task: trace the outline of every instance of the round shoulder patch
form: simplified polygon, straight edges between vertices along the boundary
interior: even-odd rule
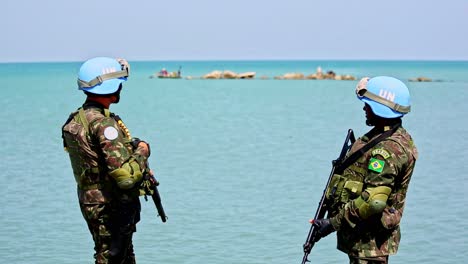
[[[116,128],[110,126],[105,128],[104,133],[105,138],[109,140],[113,140],[117,138],[118,136],[118,132]]]

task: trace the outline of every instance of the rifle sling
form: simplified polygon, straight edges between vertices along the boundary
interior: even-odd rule
[[[358,150],[353,153],[345,159],[342,163],[337,165],[336,170],[338,174],[341,174],[344,170],[355,162],[370,149],[380,142],[389,137],[401,126],[401,123],[397,123],[399,124],[396,124],[390,129],[381,134],[376,138],[368,143]],[[372,133],[372,130],[368,133],[368,134]]]

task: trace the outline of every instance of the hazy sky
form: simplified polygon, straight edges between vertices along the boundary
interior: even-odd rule
[[[33,61],[81,61],[94,56],[120,56],[132,60],[227,60],[258,59],[379,59],[468,60],[468,0],[340,0],[317,1],[313,0],[232,0],[228,1],[212,0],[161,1],[155,0],[81,0],[77,1],[63,0],[0,0],[1,7],[2,33],[0,44],[0,62]]]

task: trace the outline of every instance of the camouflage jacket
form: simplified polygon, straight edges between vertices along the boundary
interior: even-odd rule
[[[404,128],[400,127],[389,137],[380,142],[369,150],[354,163],[344,170],[343,174],[337,176],[342,183],[340,186],[345,186],[332,198],[332,204],[329,213],[333,225],[337,231],[338,249],[352,256],[359,257],[372,257],[392,255],[397,252],[401,236],[399,225],[404,209],[406,195],[417,157],[418,153],[411,137]],[[362,220],[354,203],[363,190],[379,186],[386,186],[392,188],[384,211]],[[348,156],[379,135],[378,133],[370,138],[364,136],[358,139],[353,145]]]
[[[69,118],[62,128],[62,135],[64,142],[64,146],[69,154],[70,159],[73,171],[78,188],[78,192],[79,202],[83,204],[98,204],[110,202],[115,193],[119,191],[115,182],[107,173],[121,167],[125,163],[131,159],[135,159],[143,171],[146,167],[147,156],[142,155],[138,149],[134,152],[130,142],[130,136],[128,130],[125,131],[117,122],[114,114],[110,113],[99,104],[90,102],[87,102],[82,106],[83,112],[77,111],[71,114]]]

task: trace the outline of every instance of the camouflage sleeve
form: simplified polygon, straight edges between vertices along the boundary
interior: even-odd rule
[[[94,121],[89,125],[92,130],[97,142],[101,148],[102,154],[108,170],[111,171],[121,167],[126,161],[130,159],[131,155],[130,151],[126,145],[126,140],[124,136],[121,132],[118,125],[114,119],[110,117],[104,117]]]
[[[384,209],[382,207],[383,212],[377,212],[380,214],[384,213],[389,210],[388,204],[395,190],[395,185],[398,180],[397,178],[405,164],[407,163],[408,157],[402,147],[397,143],[391,140],[387,140],[381,142],[371,149],[368,161],[367,173],[364,179],[363,193],[357,199],[351,200],[342,207],[336,215],[330,220],[337,231],[345,221],[352,227],[366,220],[362,213],[359,212],[358,200],[360,199],[366,201],[369,199],[368,194],[377,187],[386,186],[389,193],[385,201],[387,204]]]
[[[138,147],[132,155],[133,157],[138,163],[142,171],[146,169],[147,169],[147,164],[148,158],[150,153],[147,153],[143,148],[139,147]]]

